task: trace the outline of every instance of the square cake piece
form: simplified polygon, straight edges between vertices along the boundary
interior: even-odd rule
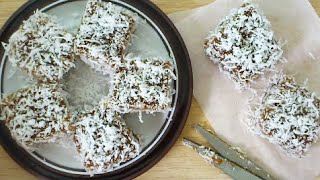
[[[89,0],[80,27],[75,43],[77,53],[83,61],[97,71],[107,75],[111,69],[113,71],[113,67],[121,62],[123,55],[128,44],[131,38],[131,35],[135,29],[135,20],[130,16],[124,13],[124,10],[120,7],[111,3],[102,2],[101,0]]]
[[[21,145],[27,149],[32,145],[36,143],[46,143],[54,141],[58,137],[66,132],[70,119],[70,114],[67,107],[67,103],[63,95],[59,86],[54,84],[36,84],[30,87],[22,89],[4,98],[0,104],[0,119],[5,121],[5,123],[11,132],[12,137]]]
[[[295,157],[302,157],[307,152],[313,142],[314,143],[317,139],[320,128],[320,101],[314,93],[310,93],[305,87],[298,86],[295,82],[293,78],[280,73],[271,78],[271,83],[262,100],[261,104],[257,107],[253,113],[252,119],[254,131],[261,136],[268,139],[272,143],[279,145],[282,149],[286,151],[288,155]]]
[[[109,95],[106,99],[110,108],[117,110],[118,112],[125,113],[133,111],[163,112],[170,109],[173,99],[174,90],[173,89],[173,82],[175,78],[174,69],[170,61],[157,58],[150,58],[142,59],[137,57],[135,58],[126,58],[123,66],[118,68],[114,76],[110,90]]]
[[[108,172],[133,158],[139,155],[140,151],[140,144],[131,131],[126,127],[126,123],[122,120],[120,114],[109,109],[96,108],[91,111],[80,113],[77,122],[74,124],[75,130],[74,140],[86,170],[92,174]]]
[[[250,83],[254,81],[258,76],[271,69],[279,62],[283,53],[280,45],[275,39],[270,23],[265,16],[261,15],[257,9],[251,3],[244,3],[239,9],[231,11],[229,15],[221,21],[217,28],[212,33],[211,31],[205,42],[205,51],[209,58],[215,63],[219,65],[220,70],[226,74],[231,79],[232,79],[238,89],[244,89],[248,88]]]
[[[58,24],[55,17],[36,11],[30,18],[23,22],[19,29],[10,38],[8,44],[3,44],[8,54],[9,61],[13,63],[13,65],[20,68],[31,76],[43,82],[55,82],[62,79],[63,75],[76,65],[74,65],[74,49],[73,42],[74,38],[71,34],[66,32],[62,26]]]

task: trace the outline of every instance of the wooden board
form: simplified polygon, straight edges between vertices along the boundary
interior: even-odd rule
[[[192,125],[198,123],[205,125],[208,125],[201,109],[194,98],[192,105],[190,114],[185,129],[177,142],[170,152],[155,166],[151,170],[136,179],[142,180],[146,179],[218,179],[230,179],[229,177],[217,169],[212,167],[208,164],[198,155],[182,145],[181,141],[182,137],[188,137],[204,142],[199,135],[192,130]],[[12,160],[0,146],[0,179],[21,180],[19,179],[28,180],[34,180],[36,178],[28,173]],[[178,11],[199,7],[207,4],[213,2],[213,0],[185,0],[181,1],[163,0],[150,0],[161,8],[167,14]],[[0,28],[14,11],[27,1],[25,0],[0,0]],[[310,0],[310,1],[315,9],[320,14],[320,0]]]

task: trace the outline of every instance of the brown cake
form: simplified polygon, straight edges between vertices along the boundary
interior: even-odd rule
[[[209,58],[215,63],[219,65],[220,70],[226,74],[231,79],[232,79],[238,89],[243,89],[248,88],[249,84],[266,71],[272,69],[279,61],[283,52],[279,44],[275,39],[270,23],[265,16],[261,15],[257,9],[251,3],[245,3],[239,9],[233,10],[231,12],[227,17],[223,19],[215,30],[210,33],[205,42],[205,51]]]
[[[82,60],[89,65],[94,69],[106,75],[115,66],[120,63],[125,50],[131,38],[131,35],[135,28],[135,20],[130,16],[124,13],[121,8],[109,2],[110,3],[103,2],[99,0],[89,0],[83,17],[75,43],[76,49]]]
[[[109,107],[123,113],[134,111],[138,111],[161,112],[170,109],[172,102],[174,93],[172,89],[172,85],[175,78],[173,70],[173,66],[170,61],[157,58],[150,58],[142,59],[138,57],[134,58],[125,58],[125,64],[118,68],[113,78],[112,85],[110,91],[109,96],[106,100],[108,103]]]
[[[0,119],[5,121],[5,123],[11,132],[12,137],[21,145],[26,148],[36,143],[45,143],[53,141],[66,131],[70,120],[70,116],[65,99],[58,85],[50,84],[36,84],[28,88],[22,89],[4,98],[0,105]]]
[[[314,93],[310,93],[307,89],[296,84],[293,78],[279,73],[273,77],[269,87],[259,106],[255,110],[252,117],[252,127],[256,133],[269,140],[270,142],[278,145],[287,152],[290,156],[299,157],[303,156],[317,139],[320,128],[320,101]]]
[[[79,115],[78,122],[74,124],[75,130],[75,134],[74,139],[80,155],[84,164],[86,171],[87,171],[93,174],[107,172],[119,166],[123,163],[138,156],[140,151],[140,147],[139,143],[130,130],[126,127],[126,123],[122,120],[120,115],[114,111],[109,109],[104,110],[101,108],[95,108],[94,110],[82,113]]]
[[[36,11],[30,18],[23,22],[19,29],[10,38],[8,44],[3,44],[8,54],[9,61],[13,63],[13,65],[20,68],[31,76],[43,82],[54,82],[62,79],[63,75],[76,65],[74,65],[73,43],[74,37],[65,31],[63,27],[58,24],[55,17]]]

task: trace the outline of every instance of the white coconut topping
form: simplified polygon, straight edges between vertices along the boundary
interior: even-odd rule
[[[74,37],[65,31],[62,26],[58,25],[55,17],[36,11],[28,20],[23,22],[18,31],[15,32],[10,38],[8,44],[4,46],[8,54],[8,58],[12,63],[28,73],[29,75],[34,77],[41,81],[53,82],[61,79],[63,75],[73,67],[74,67],[73,43]]]
[[[127,45],[135,28],[135,20],[130,16],[124,13],[121,7],[119,7],[111,3],[105,3],[100,0],[89,0],[88,4],[87,4],[85,13],[82,19],[82,23],[79,30],[75,43],[76,49],[82,60],[93,68],[97,71],[107,74],[112,68],[114,64],[118,64],[121,60]]]
[[[102,102],[106,101],[109,107],[119,112],[124,113],[135,111],[139,111],[162,112],[169,109],[171,107],[173,96],[173,91],[171,85],[176,76],[173,71],[173,67],[170,61],[159,59],[161,58],[152,58],[142,59],[138,57],[133,58],[125,58],[125,62],[122,66],[118,67],[114,76],[110,90],[109,96],[104,100]]]
[[[252,81],[267,70],[272,69],[279,61],[283,53],[279,44],[274,38],[274,34],[271,28],[271,25],[265,16],[261,15],[253,5],[249,3],[244,3],[241,8],[234,10],[224,19],[220,23],[214,31],[210,33],[205,42],[205,52],[213,62],[219,64],[220,70],[226,74],[229,78],[233,80],[238,89],[242,89],[247,88]]]
[[[95,108],[94,110],[80,114],[78,121],[75,125],[75,135],[74,139],[79,152],[83,162],[86,170],[92,174],[99,173],[107,172],[119,166],[123,163],[139,155],[140,149],[139,143],[130,130],[126,126],[125,122],[121,118],[119,114],[109,109],[104,110],[101,108]]]
[[[320,100],[316,97],[315,93],[310,93],[305,87],[301,87],[296,84],[293,78],[279,73],[274,76],[271,80],[270,85],[263,98],[260,105],[254,111],[250,120],[250,126],[254,133],[256,133],[263,137],[268,139],[272,143],[279,145],[291,156],[298,157],[302,157],[308,150],[313,142],[315,142],[320,129]]]
[[[110,78],[94,71],[93,69],[89,68],[85,63],[81,61],[77,61],[76,64],[77,68],[73,69],[67,73],[63,79],[64,89],[68,94],[67,99],[68,97],[69,107],[73,112],[86,111],[90,110],[99,105],[100,100],[108,94],[109,90]]]
[[[36,84],[28,88],[22,89],[13,94],[6,97],[0,104],[0,120],[4,120],[11,133],[12,137],[20,144],[24,147],[27,148],[35,143],[46,143],[54,140],[64,132],[67,128],[70,116],[65,99],[60,91],[61,91],[58,85],[52,84]]]

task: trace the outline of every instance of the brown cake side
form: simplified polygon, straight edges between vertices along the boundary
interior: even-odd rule
[[[163,112],[170,109],[173,101],[173,96],[174,92],[173,87],[173,83],[175,79],[174,69],[172,64],[169,60],[165,60],[158,58],[143,58],[136,57],[134,58],[126,58],[124,64],[117,69],[112,81],[112,84],[108,98],[104,99],[108,102],[109,107],[123,113],[134,111]]]
[[[8,59],[13,65],[18,67],[40,81],[47,82],[55,82],[61,80],[64,74],[68,72],[73,67],[75,67],[74,62],[74,49],[73,42],[74,38],[71,34],[66,32],[63,27],[58,24],[55,17],[36,11],[30,18],[23,22],[19,29],[10,38],[8,44],[4,44],[4,48],[8,54]]]
[[[47,143],[53,141],[58,137],[64,134],[67,130],[68,125],[70,121],[70,115],[65,98],[61,92],[61,90],[57,84],[36,84],[30,87],[22,89],[4,98],[0,104],[0,118],[5,121],[6,125],[9,129],[13,138],[21,145],[26,148],[28,148],[32,145],[38,143]]]
[[[274,76],[265,95],[261,101],[261,104],[257,107],[253,113],[251,121],[252,121],[254,126],[252,126],[254,132],[267,139],[272,143],[279,145],[289,156],[298,157],[304,156],[311,146],[317,140],[320,129],[320,99],[313,93],[311,93],[304,87],[297,85],[293,77],[284,75],[281,73]]]
[[[110,3],[103,2],[99,0],[90,0],[87,5],[77,36],[75,43],[77,53],[85,63],[95,70],[104,74],[108,74],[116,66],[121,62],[123,55],[128,44],[131,39],[131,35],[135,29],[135,20],[129,15],[124,13],[122,8]]]
[[[114,111],[109,109],[96,108],[91,111],[80,113],[78,117],[77,121],[74,125],[75,131],[74,140],[86,170],[87,171],[93,174],[107,172],[134,158],[140,154],[140,146],[138,141],[133,134],[127,127],[125,122],[121,118],[120,114]]]

